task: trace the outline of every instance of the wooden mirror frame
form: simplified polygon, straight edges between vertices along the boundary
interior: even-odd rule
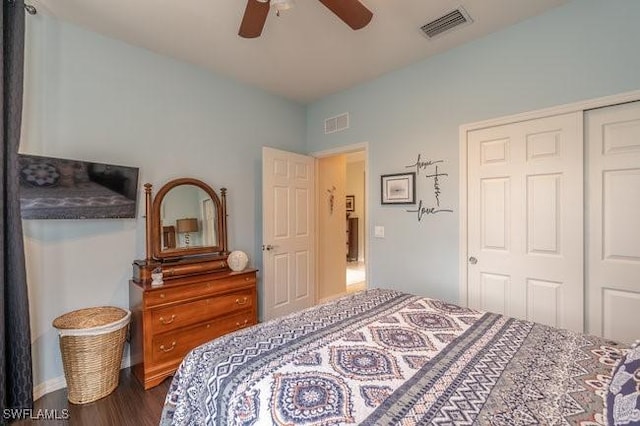
[[[221,197],[207,184],[197,179],[191,178],[179,178],[171,181],[162,186],[154,198],[151,193],[152,184],[144,184],[146,201],[147,260],[167,261],[181,259],[191,256],[218,255],[221,259],[228,255],[227,247],[226,204],[226,188],[220,188]],[[217,246],[202,246],[190,248],[182,248],[162,249],[162,241],[163,231],[161,221],[161,206],[166,194],[171,190],[182,185],[193,185],[203,190],[211,197],[216,209],[216,226],[218,241]]]

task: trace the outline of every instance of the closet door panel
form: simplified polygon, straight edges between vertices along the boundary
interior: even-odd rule
[[[588,111],[585,117],[588,189],[587,196],[587,261],[588,329],[590,333],[616,340],[630,343],[640,337],[640,101]]]
[[[467,210],[469,263],[468,268],[468,302],[471,307],[486,310],[582,332],[584,328],[583,233],[583,113],[571,113],[471,131],[467,138],[468,162],[468,199]]]

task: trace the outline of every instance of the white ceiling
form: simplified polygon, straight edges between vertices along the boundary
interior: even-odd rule
[[[355,85],[495,31],[564,3],[563,0],[361,0],[374,14],[372,21],[363,30],[353,31],[317,0],[297,0],[294,8],[276,17],[274,11],[270,11],[262,36],[256,39],[244,39],[236,35],[246,6],[246,0],[31,0],[38,9],[39,13],[47,13],[94,31],[155,52],[183,60],[298,102],[307,103]],[[458,7],[463,5],[475,23],[465,26],[432,40],[427,39],[419,30],[420,26]]]

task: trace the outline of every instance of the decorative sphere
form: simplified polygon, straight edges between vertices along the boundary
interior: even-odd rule
[[[227,263],[229,267],[232,271],[241,271],[245,269],[248,263],[248,256],[242,251],[237,250],[230,253],[227,259]]]

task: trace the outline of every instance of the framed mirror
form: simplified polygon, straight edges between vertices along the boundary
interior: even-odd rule
[[[153,199],[150,213],[151,219],[149,232],[152,251],[152,257],[157,260],[171,260],[190,256],[210,254],[227,255],[226,228],[226,188],[221,189],[221,197],[208,185],[199,180],[191,178],[181,178],[170,181],[161,188]]]

